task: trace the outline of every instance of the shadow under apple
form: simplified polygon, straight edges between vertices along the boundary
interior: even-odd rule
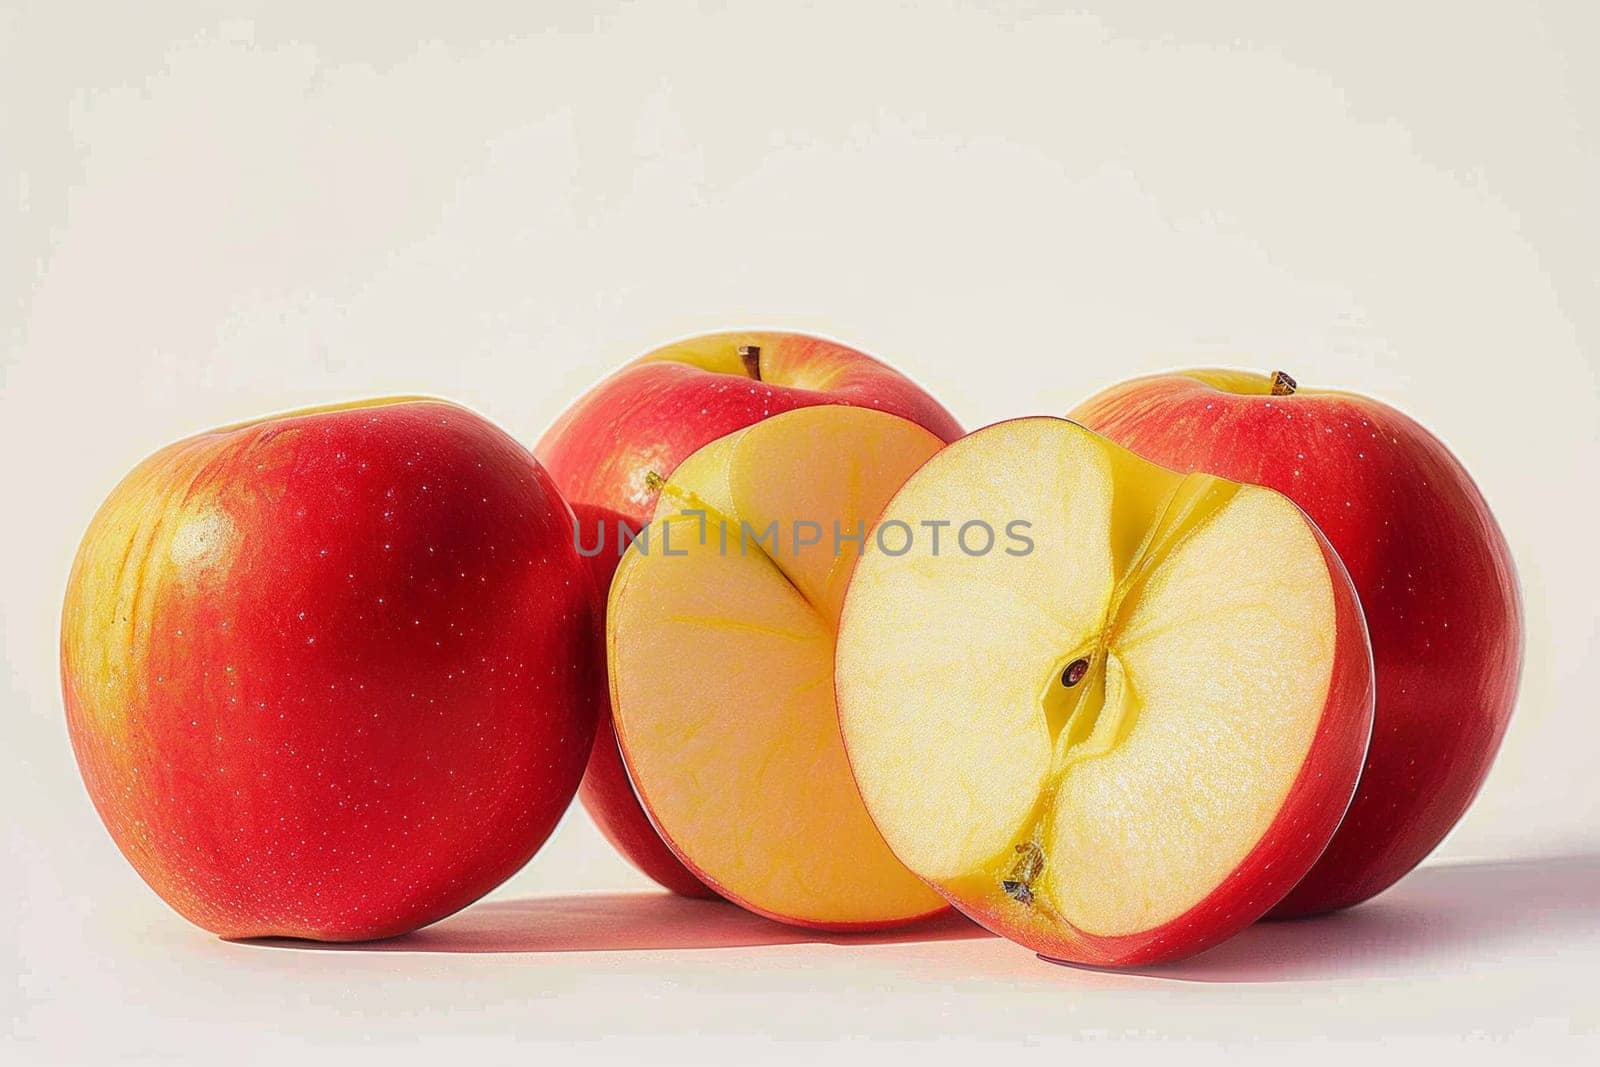
[[[1493,965],[1512,955],[1523,958],[1554,952],[1578,934],[1591,934],[1600,920],[1600,855],[1576,855],[1528,860],[1447,864],[1419,868],[1387,892],[1361,906],[1324,916],[1260,922],[1220,945],[1191,959],[1133,972],[1151,977],[1192,982],[1286,982],[1422,974],[1453,967]]]
[[[398,938],[372,942],[330,943],[283,939],[261,939],[248,944],[305,950],[446,953],[545,953],[686,950],[806,944],[857,945],[924,943],[994,936],[954,911],[899,928],[855,933],[814,930],[777,923],[720,900],[691,899],[664,892],[646,892],[586,894],[484,901],[429,927]]]
[[[1177,963],[1115,974],[1180,982],[1263,983],[1424,974],[1445,968],[1492,965],[1508,957],[1555,952],[1579,934],[1591,934],[1600,915],[1600,854],[1528,860],[1440,865],[1417,870],[1385,894],[1357,908],[1321,917],[1258,923],[1204,954]],[[994,936],[953,911],[897,930],[842,933],[797,928],[768,920],[725,902],[689,899],[658,891],[556,896],[486,901],[413,934],[384,941],[341,944],[266,938],[245,944],[312,951],[451,953],[541,953],[687,950],[809,944],[860,946],[969,941]],[[1015,952],[1019,966],[1029,959],[1024,951],[995,940],[993,952]],[[1030,963],[1033,978],[1050,972],[1045,963]],[[1062,977],[1091,970],[1062,966]]]

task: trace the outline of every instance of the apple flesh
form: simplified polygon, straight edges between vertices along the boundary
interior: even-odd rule
[[[941,898],[896,860],[864,809],[846,762],[835,715],[833,673],[835,628],[850,570],[872,520],[902,481],[941,447],[939,438],[908,421],[880,412],[829,405],[781,414],[708,445],[684,462],[662,492],[655,522],[623,558],[611,588],[606,628],[613,714],[628,772],[654,824],[679,861],[719,894],[759,914],[792,924],[829,929],[879,929],[943,910]]]
[[[1323,858],[1273,912],[1280,916],[1315,914],[1356,904],[1385,890],[1419,863],[1459,821],[1485,779],[1513,709],[1522,656],[1521,607],[1513,564],[1503,535],[1467,471],[1439,440],[1405,414],[1365,396],[1297,388],[1288,376],[1228,371],[1194,371],[1135,380],[1113,388],[1083,403],[1071,416],[1157,463],[1271,487],[1291,497],[1310,515],[1342,558],[1357,589],[1371,636],[1377,683],[1375,731],[1355,801]]]
[[[1170,960],[1207,948],[1257,919],[1301,878],[1330,839],[1354,789],[1373,719],[1369,648],[1355,592],[1331,548],[1293,502],[1269,490],[1160,468],[1065,419],[1026,418],[982,429],[943,450],[908,480],[882,514],[879,527],[982,522],[999,531],[1018,521],[1031,544],[975,553],[918,540],[904,555],[868,554],[859,561],[844,604],[838,640],[836,689],[842,736],[864,803],[896,856],[974,920],[1052,959],[1102,966],[1129,966]]]
[[[706,444],[781,412],[817,405],[847,405],[884,410],[911,420],[946,442],[960,436],[961,428],[947,411],[910,380],[867,354],[833,341],[797,333],[748,331],[709,334],[670,344],[635,360],[574,403],[545,434],[534,450],[575,510],[584,547],[602,593],[608,588],[624,546],[616,531],[619,520],[636,530],[650,520],[658,496],[647,475],[669,476],[684,459]],[[579,797],[602,833],[625,856],[659,884],[685,895],[706,896],[711,892],[673,856],[649,822],[625,773],[609,716],[603,716]]]
[[[62,620],[61,671],[69,732],[88,791],[115,842],[150,886],[185,918],[228,939],[270,935],[349,941],[400,934],[443,917],[492,889],[531,858],[571,801],[587,757],[603,686],[598,598],[572,540],[571,515],[550,479],[521,445],[471,411],[438,401],[395,399],[285,415],[192,437],[159,451],[127,476],[100,508],[82,541],[69,580]]]

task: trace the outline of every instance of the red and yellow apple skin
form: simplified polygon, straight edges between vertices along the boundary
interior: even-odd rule
[[[1365,396],[1302,389],[1273,396],[1273,377],[1236,371],[1200,370],[1139,379],[1113,387],[1079,406],[1070,416],[1161,465],[1269,486],[1293,498],[1318,525],[1344,562],[1358,591],[1370,633],[1377,678],[1376,715],[1372,741],[1354,802],[1320,861],[1271,913],[1283,917],[1321,913],[1360,903],[1386,889],[1419,863],[1460,819],[1489,771],[1512,711],[1521,665],[1522,629],[1519,593],[1509,549],[1486,503],[1464,468],[1437,438],[1404,414]]]
[[[402,934],[460,909],[507,878],[534,855],[572,799],[588,755],[604,685],[598,604],[591,578],[573,543],[571,515],[552,481],[521,445],[478,415],[439,400],[393,400],[295,413],[203,434],[169,446],[137,466],[104,502],[83,539],[67,586],[61,634],[62,680],[69,732],[89,794],[117,845],[156,892],[191,922],[227,938],[272,936],[351,941]]]
[[[703,445],[783,411],[825,403],[878,409],[912,420],[948,443],[961,435],[961,428],[950,413],[912,381],[873,357],[832,340],[797,333],[754,331],[705,334],[648,352],[605,380],[572,405],[546,432],[534,450],[575,511],[585,551],[595,549],[601,526],[605,531],[604,546],[588,560],[603,595],[621,557],[616,535],[618,519],[637,530],[647,523],[655,509],[657,494],[645,481],[650,472],[668,478],[680,463]],[[672,892],[701,898],[717,895],[675,857],[651,824],[629,780],[609,715],[602,714],[595,744],[578,796],[604,836],[641,871]],[[758,350],[754,373],[739,353],[750,346]]]

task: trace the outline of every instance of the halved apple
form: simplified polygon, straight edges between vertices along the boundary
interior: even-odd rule
[[[1373,685],[1370,649],[1359,604],[1341,563],[1311,521],[1288,499],[1270,490],[1160,468],[1066,419],[1028,418],[993,425],[948,446],[907,481],[883,513],[879,528],[980,525],[1018,535],[984,553],[982,530],[936,554],[923,538],[898,557],[874,552],[859,561],[841,614],[836,683],[844,745],[867,808],[895,854],[971,918],[1047,957],[1095,965],[1126,966],[1178,958],[1216,943],[1265,913],[1298,881],[1326,846],[1353,794],[1372,725]]]
[[[908,420],[868,409],[821,405],[781,414],[708,444],[684,461],[663,488],[653,522],[622,558],[611,588],[607,616],[608,663],[618,740],[633,786],[661,837],[683,863],[725,897],[768,917],[799,925],[836,929],[885,927],[943,910],[943,900],[896,859],[867,814],[854,784],[839,735],[833,689],[835,632],[848,576],[876,516],[902,482],[941,447],[940,439]]]

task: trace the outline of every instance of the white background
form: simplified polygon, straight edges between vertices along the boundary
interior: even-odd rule
[[[1574,1057],[1600,1034],[1591,988],[1600,956],[1600,741],[1596,471],[1600,468],[1600,85],[1593,60],[1600,22],[1590,4],[1105,5],[1104,12],[1054,13],[1053,5],[715,4],[371,5],[78,5],[0,3],[0,501],[0,721],[4,727],[4,1037],[24,1059],[177,1058],[536,1056],[504,1042],[575,1044],[586,1060],[809,1059],[812,1041],[845,1041],[834,1057],[868,1056],[875,1040],[912,1041],[945,1058],[994,1058],[967,1045],[1090,1042],[1094,1056],[1179,1045],[1189,1058],[1337,1057],[1381,1037],[1406,1057],[1439,1042],[1472,1059],[1506,1049]],[[1509,536],[1527,600],[1527,660],[1519,710],[1489,785],[1429,868],[1374,905],[1328,922],[1261,927],[1177,972],[1131,977],[1052,969],[993,939],[816,945],[734,911],[668,902],[610,852],[578,809],[496,903],[438,927],[412,947],[528,949],[484,955],[282,950],[218,944],[169,913],[116,854],[79,785],[62,724],[55,665],[56,614],[72,551],[95,505],[137,459],[178,436],[274,410],[380,393],[440,393],[479,408],[530,443],[572,397],[632,354],[684,333],[747,323],[824,331],[883,356],[922,382],[970,427],[1021,413],[1058,413],[1115,379],[1168,366],[1219,363],[1290,370],[1302,384],[1367,390],[1439,432],[1475,475]]]

